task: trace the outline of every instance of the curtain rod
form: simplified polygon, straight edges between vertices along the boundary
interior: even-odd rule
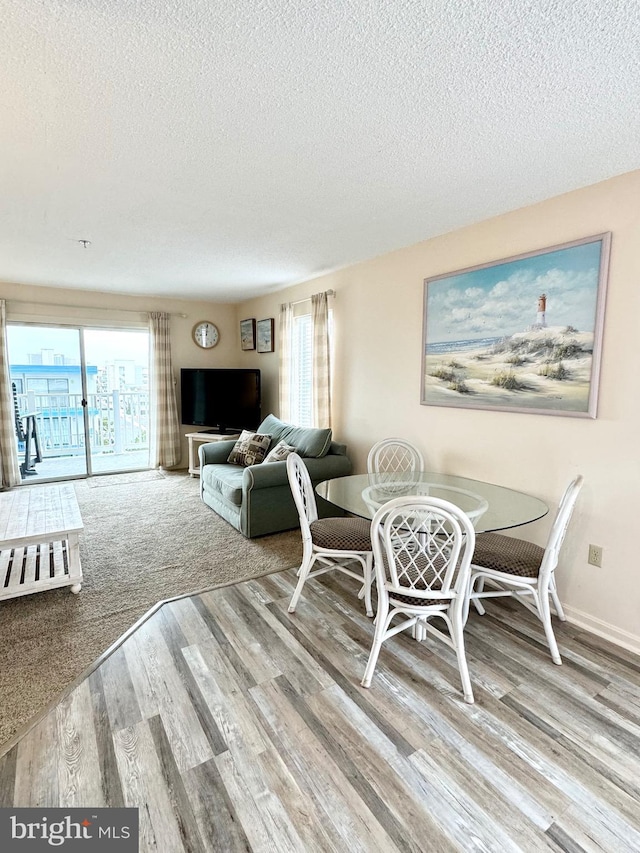
[[[89,310],[110,311],[118,313],[126,313],[147,314],[151,312],[146,309],[134,309],[112,308],[101,306],[79,305],[47,303],[42,303],[23,300],[10,299],[6,299],[7,304],[11,304],[35,306],[43,308],[52,308],[80,310]],[[187,318],[189,315],[183,313],[165,312],[171,316]]]
[[[304,303],[304,302],[311,301],[312,296],[289,303],[292,306]],[[335,297],[336,293],[333,289],[325,291],[327,297]],[[282,308],[282,303],[281,306]]]

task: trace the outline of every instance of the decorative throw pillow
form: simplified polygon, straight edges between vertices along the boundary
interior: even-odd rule
[[[283,461],[292,453],[296,451],[295,447],[286,443],[285,441],[280,441],[269,452],[264,461],[266,463]]]
[[[266,434],[254,433],[244,429],[236,442],[227,460],[230,463],[239,465],[245,467],[263,462],[264,459],[267,454],[271,440],[271,436]]]

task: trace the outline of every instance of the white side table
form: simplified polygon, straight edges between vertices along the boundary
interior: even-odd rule
[[[199,476],[200,470],[198,451],[199,444],[205,443],[216,442],[239,438],[239,433],[231,434],[215,434],[203,432],[185,433],[188,440],[188,453],[189,465],[188,470],[191,477]]]

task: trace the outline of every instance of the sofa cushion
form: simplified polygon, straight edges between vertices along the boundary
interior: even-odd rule
[[[263,421],[258,428],[257,432],[271,435],[272,439],[272,446],[284,439],[284,434],[291,428],[291,424],[286,423],[270,413]]]
[[[271,441],[271,435],[258,433],[254,433],[248,430],[243,430],[239,438],[236,442],[227,460],[229,463],[246,467],[252,465],[261,463],[267,454]]]
[[[273,415],[268,415],[258,429],[260,433],[268,433],[272,436],[274,444],[282,440],[295,447],[300,456],[310,458],[318,458],[323,457],[328,453],[332,438],[332,431],[329,427],[324,429],[316,428],[298,427],[280,420]]]
[[[236,506],[242,506],[242,489],[244,468],[226,463],[205,465],[200,471],[203,489],[210,494],[219,495]]]
[[[264,464],[274,462],[283,461],[292,453],[297,451],[294,446],[290,445],[283,441],[279,441],[269,452],[264,460]]]
[[[291,427],[285,437],[286,441],[296,447],[299,455],[303,457],[319,458],[323,457],[328,453],[332,437],[332,432],[330,428],[324,429],[296,427]]]

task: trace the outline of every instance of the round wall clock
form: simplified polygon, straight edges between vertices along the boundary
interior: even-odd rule
[[[218,343],[220,335],[216,326],[212,323],[208,321],[201,321],[194,326],[192,334],[194,340],[197,345],[203,348],[212,348]]]

